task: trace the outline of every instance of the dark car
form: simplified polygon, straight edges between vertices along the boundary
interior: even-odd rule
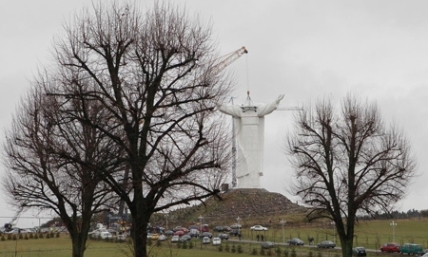
[[[216,232],[223,232],[224,231],[224,227],[222,226],[216,226],[213,230]]]
[[[330,241],[326,240],[328,241],[323,241],[316,246],[319,248],[335,248],[335,246],[336,246],[334,242]]]
[[[229,235],[234,236],[238,236],[239,234],[239,229],[231,229],[231,232],[230,230]]]
[[[304,245],[304,241],[300,240],[302,239],[297,238],[293,238],[289,240],[286,242],[290,245]]]
[[[185,235],[181,236],[179,240],[182,242],[189,241],[190,241],[192,237],[189,235]]]
[[[385,244],[380,248],[381,252],[391,252],[389,253],[398,252],[396,253],[400,252],[400,245],[396,243],[387,243]]]
[[[218,234],[218,236],[216,236],[223,240],[228,240],[229,239],[229,235],[225,233],[220,233],[222,234]]]
[[[367,256],[366,251],[364,247],[356,247],[354,248],[353,248],[352,252],[353,256]]]
[[[270,241],[266,241],[262,243],[261,247],[265,249],[274,248],[275,246],[276,245],[272,242]]]
[[[212,238],[212,233],[208,232],[203,232],[199,234],[199,237],[202,238],[206,237],[211,238]]]

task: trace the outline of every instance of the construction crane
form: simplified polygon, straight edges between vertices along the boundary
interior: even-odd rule
[[[222,71],[229,65],[238,59],[244,54],[247,54],[248,52],[246,48],[245,47],[241,47],[241,48],[233,52],[222,57],[221,58],[222,60],[213,66],[214,75],[218,74]]]

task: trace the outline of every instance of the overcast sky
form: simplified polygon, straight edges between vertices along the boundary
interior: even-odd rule
[[[301,106],[327,96],[339,102],[348,91],[356,92],[360,97],[376,101],[387,125],[392,121],[400,126],[411,141],[412,149],[418,160],[418,177],[414,179],[404,200],[397,204],[397,210],[428,209],[428,201],[421,200],[427,196],[428,140],[427,136],[428,120],[428,17],[427,13],[428,1],[369,1],[314,1],[220,0],[213,1],[195,0],[174,0],[180,5],[186,6],[190,13],[198,13],[203,20],[210,20],[214,26],[213,35],[220,52],[226,54],[244,46],[250,52],[227,68],[235,73],[236,89],[233,96],[244,102],[248,89],[254,102],[271,102],[281,94],[285,95],[281,105],[285,107]],[[29,84],[39,64],[47,64],[50,59],[50,51],[54,35],[62,31],[62,26],[74,13],[83,7],[91,4],[91,0],[21,0],[21,1],[0,1],[0,80],[2,92],[0,96],[0,123],[3,129],[9,127],[11,118],[20,99],[29,89]],[[262,186],[270,191],[282,193],[294,201],[299,201],[286,192],[292,178],[292,172],[284,153],[285,137],[292,125],[294,114],[290,111],[277,111],[265,117],[265,159]],[[4,224],[12,214],[9,207],[2,201],[0,212],[0,226]],[[37,220],[31,220],[29,225],[37,225]]]

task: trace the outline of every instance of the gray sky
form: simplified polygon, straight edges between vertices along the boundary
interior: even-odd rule
[[[186,5],[190,13],[198,13],[202,19],[212,21],[214,36],[221,53],[226,54],[243,46],[250,52],[227,68],[235,73],[237,86],[233,96],[239,101],[245,101],[247,89],[251,92],[252,100],[256,102],[271,102],[280,94],[286,94],[281,105],[285,107],[299,106],[323,97],[328,97],[340,101],[345,94],[351,91],[378,103],[386,124],[394,122],[400,126],[411,141],[412,149],[418,160],[418,177],[414,179],[404,200],[397,204],[397,209],[404,211],[411,209],[428,209],[428,202],[420,199],[428,195],[426,184],[428,177],[427,139],[428,95],[428,19],[426,13],[428,2],[388,0],[378,1],[319,1],[279,0],[275,1],[223,0],[210,1],[198,0],[178,0],[170,2]],[[51,43],[54,35],[62,31],[62,24],[85,5],[90,5],[91,0],[21,0],[21,1],[0,1],[0,24],[1,45],[0,80],[2,91],[0,102],[0,123],[4,129],[10,125],[11,118],[21,97],[29,89],[29,83],[39,64],[47,64],[50,59]],[[283,193],[294,201],[299,201],[287,193],[287,187],[292,179],[292,172],[284,153],[285,137],[293,121],[293,113],[289,111],[276,111],[265,118],[265,175],[262,179],[262,186],[270,191]],[[13,214],[5,204],[0,204],[0,225],[7,221],[7,217]],[[140,1],[149,5],[152,1]],[[37,225],[33,219],[30,225]]]

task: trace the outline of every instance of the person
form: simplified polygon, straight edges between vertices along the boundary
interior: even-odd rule
[[[284,95],[280,95],[276,100],[268,104],[253,104],[249,95],[247,91],[247,102],[243,105],[221,105],[219,108],[220,112],[233,116],[238,128],[236,132],[238,145],[237,150],[237,165],[236,176],[238,180],[238,184],[237,188],[260,188],[260,176],[263,176],[263,165],[264,143],[264,116],[276,110]]]
[[[259,241],[259,235],[258,234],[256,235],[257,241]]]
[[[241,236],[242,238],[241,232],[238,233],[239,241],[241,241]]]

